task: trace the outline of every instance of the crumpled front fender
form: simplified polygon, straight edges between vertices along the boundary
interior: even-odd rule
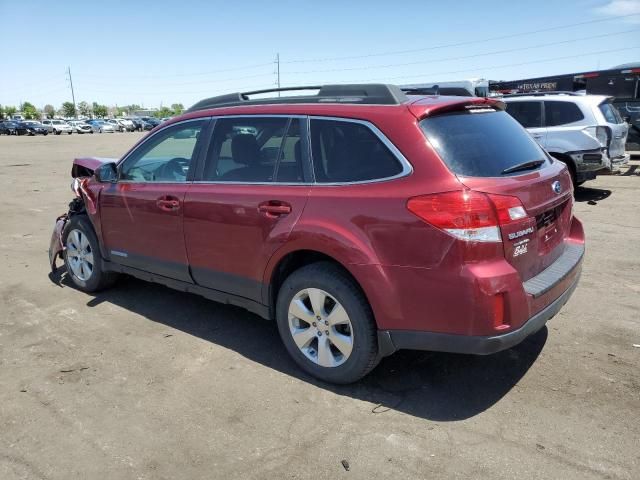
[[[49,249],[49,260],[52,271],[56,271],[56,259],[61,258],[61,254],[63,250],[62,234],[65,226],[69,218],[67,214],[63,214],[57,218],[51,237]]]

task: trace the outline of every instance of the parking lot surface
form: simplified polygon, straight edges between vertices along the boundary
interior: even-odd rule
[[[156,479],[487,478],[638,479],[640,473],[640,183],[637,164],[621,175],[600,177],[578,190],[575,211],[584,223],[588,245],[581,282],[568,304],[543,330],[514,349],[486,357],[404,351],[384,360],[365,380],[351,386],[337,387],[320,383],[298,371],[281,344],[274,324],[236,308],[126,277],[114,288],[92,296],[78,291],[48,267],[47,250],[55,216],[65,212],[73,193],[69,190],[71,162],[76,155],[121,156],[142,134],[0,137],[0,479]]]

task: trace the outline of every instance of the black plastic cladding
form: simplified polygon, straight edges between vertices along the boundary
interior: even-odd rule
[[[234,93],[208,98],[198,102],[188,109],[186,113],[212,108],[219,107],[247,105],[274,104],[309,103],[369,104],[388,105],[396,105],[404,103],[408,100],[404,92],[397,85],[383,84],[346,84],[342,85],[306,86],[262,90],[240,93]],[[248,96],[269,93],[300,91],[304,90],[318,90],[318,94],[310,95],[250,99]]]

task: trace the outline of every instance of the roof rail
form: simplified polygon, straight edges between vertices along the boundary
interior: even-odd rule
[[[305,86],[278,88],[234,93],[208,98],[198,102],[188,109],[186,113],[211,108],[247,105],[274,104],[307,103],[373,104],[384,105],[397,105],[407,101],[407,97],[398,86],[386,84],[339,84],[337,85]],[[270,93],[276,93],[306,90],[318,90],[317,94],[305,95],[283,96],[251,99],[250,96]]]
[[[534,96],[557,95],[581,96],[581,94],[576,92],[568,91],[546,91],[542,92],[519,93],[509,94],[505,94],[501,97],[508,97],[529,96]]]

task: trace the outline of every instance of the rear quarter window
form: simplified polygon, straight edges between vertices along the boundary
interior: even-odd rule
[[[598,106],[599,109],[608,123],[619,124],[623,123],[623,119],[618,111],[612,104],[608,102],[604,102]]]
[[[545,123],[547,127],[554,126],[558,126],[573,123],[584,119],[584,115],[580,109],[576,104],[570,102],[554,101],[544,101],[545,115]]]
[[[375,133],[366,125],[358,122],[338,120],[311,119],[311,137],[312,157],[316,183],[335,183],[379,180],[393,177],[402,173],[404,168],[398,159]]]
[[[546,154],[517,121],[504,111],[481,113],[458,112],[436,116],[422,120],[420,126],[428,140],[444,162],[456,175],[477,177],[501,177],[505,169],[531,161],[546,160],[539,168],[548,163]],[[527,170],[508,174],[515,175],[531,172]]]

